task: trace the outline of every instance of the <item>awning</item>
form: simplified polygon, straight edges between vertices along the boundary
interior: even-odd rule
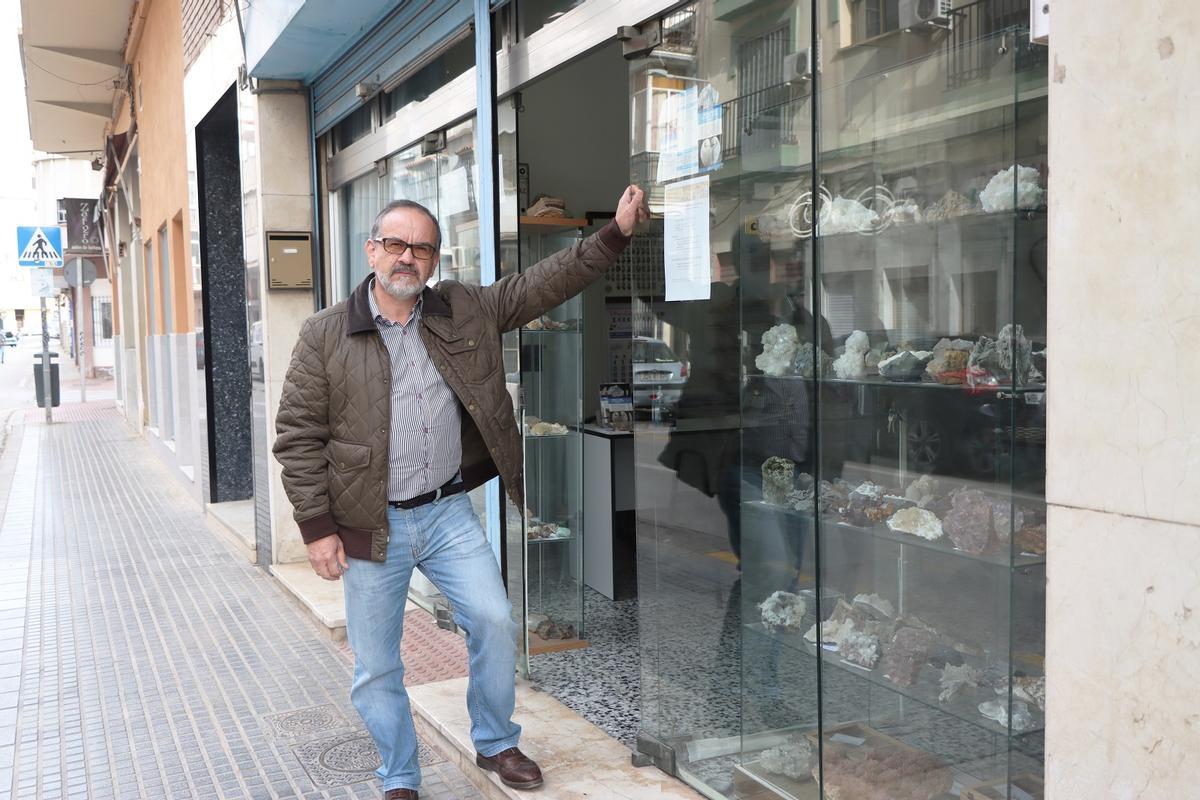
[[[103,155],[105,147],[104,128],[110,119],[117,81],[123,79],[124,62],[122,52],[130,22],[133,0],[90,0],[83,4],[74,0],[21,0],[22,30],[20,39],[31,135],[34,148],[45,152],[82,157]]]

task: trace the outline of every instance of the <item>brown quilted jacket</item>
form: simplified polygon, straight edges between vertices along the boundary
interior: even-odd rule
[[[282,388],[273,453],[282,466],[282,479],[304,542],[308,543],[338,532],[349,557],[384,561],[388,534],[387,496],[391,374],[388,353],[368,307],[369,275],[348,299],[310,317],[302,326]],[[516,507],[523,508],[522,445],[502,367],[501,334],[519,327],[582,291],[610,266],[629,241],[612,222],[597,233],[523,271],[483,288],[446,280],[424,290],[420,333],[427,352],[462,405],[462,476],[469,490],[499,474]]]

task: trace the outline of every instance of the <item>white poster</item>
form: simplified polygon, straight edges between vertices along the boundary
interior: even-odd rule
[[[30,270],[31,280],[31,294],[36,297],[43,297],[52,298],[56,296],[58,292],[54,285],[54,273],[52,269],[37,268]]]
[[[710,299],[710,275],[709,177],[702,176],[697,178],[667,185],[665,191],[664,263],[665,267],[665,301]]]
[[[438,210],[441,216],[446,217],[470,210],[470,202],[468,173],[466,167],[458,167],[441,176],[441,183],[438,201]]]
[[[661,183],[695,174],[699,168],[699,92],[693,87],[680,92],[674,92],[668,95],[662,107],[662,130],[656,183]]]

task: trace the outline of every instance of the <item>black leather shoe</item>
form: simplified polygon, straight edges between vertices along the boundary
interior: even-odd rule
[[[405,788],[390,789],[385,793],[384,800],[418,800],[418,794],[417,790]]]
[[[477,754],[476,763],[480,768],[497,773],[502,783],[515,789],[531,789],[542,785],[543,781],[540,769],[534,761],[525,756],[518,748],[514,747],[503,751],[491,757],[487,757]]]

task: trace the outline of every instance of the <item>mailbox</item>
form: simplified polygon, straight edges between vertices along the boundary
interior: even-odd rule
[[[313,288],[311,232],[267,232],[268,262],[268,274],[269,288],[275,289],[286,288],[298,288],[309,289]]]

